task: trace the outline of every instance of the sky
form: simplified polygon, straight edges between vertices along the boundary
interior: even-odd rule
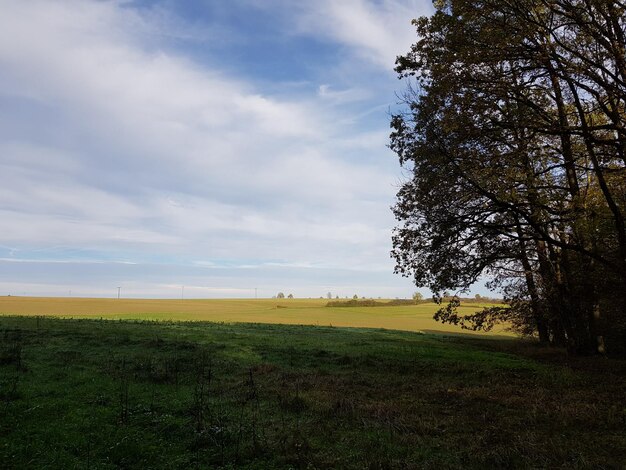
[[[406,86],[393,71],[396,56],[405,53],[416,38],[411,19],[433,12],[429,0],[138,0],[0,0],[0,295],[80,296],[117,297],[119,286],[122,297],[187,298],[271,297],[280,291],[298,297],[340,296],[409,297],[416,290],[410,280],[394,274],[390,255],[395,193],[406,176],[388,145],[390,116]]]

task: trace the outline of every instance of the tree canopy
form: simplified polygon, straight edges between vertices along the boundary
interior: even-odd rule
[[[626,5],[619,0],[446,0],[435,2],[436,14],[413,21],[419,38],[406,55],[397,58],[396,72],[411,83],[404,97],[404,110],[392,117],[391,146],[410,175],[398,192],[394,213],[399,223],[392,238],[397,271],[436,293],[449,289],[464,291],[482,275],[491,275],[493,286],[501,289],[512,308],[492,307],[472,316],[460,316],[452,304],[440,311],[437,318],[475,329],[489,329],[497,321],[510,321],[518,331],[581,353],[622,349],[626,339],[626,137]]]

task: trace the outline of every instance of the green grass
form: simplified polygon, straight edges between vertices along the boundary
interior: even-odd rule
[[[0,468],[495,468],[623,468],[626,463],[626,417],[624,363],[613,360],[571,362],[558,351],[542,350],[518,340],[426,334],[375,329],[193,322],[181,323],[122,321],[0,316]]]

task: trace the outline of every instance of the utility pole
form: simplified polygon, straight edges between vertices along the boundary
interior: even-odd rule
[[[118,294],[117,298],[120,299],[120,293],[121,287],[117,287],[118,291]]]

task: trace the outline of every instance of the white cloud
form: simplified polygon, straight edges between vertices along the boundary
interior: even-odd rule
[[[351,88],[338,90],[333,88],[330,84],[321,84],[318,89],[318,96],[324,100],[328,101],[336,105],[343,105],[347,103],[363,101],[371,97],[371,92],[361,88]]]
[[[163,43],[182,29],[179,20],[168,22],[157,8],[142,14],[122,1],[37,0],[18,2],[0,0],[0,97],[5,104],[0,111],[0,215],[3,221],[0,244],[25,251],[55,246],[145,257],[151,254],[203,260],[235,258],[277,263],[272,267],[347,266],[376,271],[388,267],[389,231],[393,221],[388,208],[393,199],[395,174],[392,158],[385,149],[387,130],[361,129],[350,103],[371,101],[374,92],[363,87],[344,88],[325,82],[302,94],[266,92],[250,78],[234,76],[219,62],[201,64],[168,49]],[[300,14],[302,31],[320,31],[387,69],[409,38],[399,25],[414,16],[412,2],[350,0],[345,2],[325,2]]]
[[[432,13],[432,5],[428,2],[413,0],[383,0],[379,1],[363,0],[323,0],[316,2],[308,2],[297,24],[300,30],[310,34],[321,35],[343,44],[357,53],[359,57],[387,70],[392,70],[396,56],[406,53],[415,39],[415,29],[410,23],[412,19]]]

